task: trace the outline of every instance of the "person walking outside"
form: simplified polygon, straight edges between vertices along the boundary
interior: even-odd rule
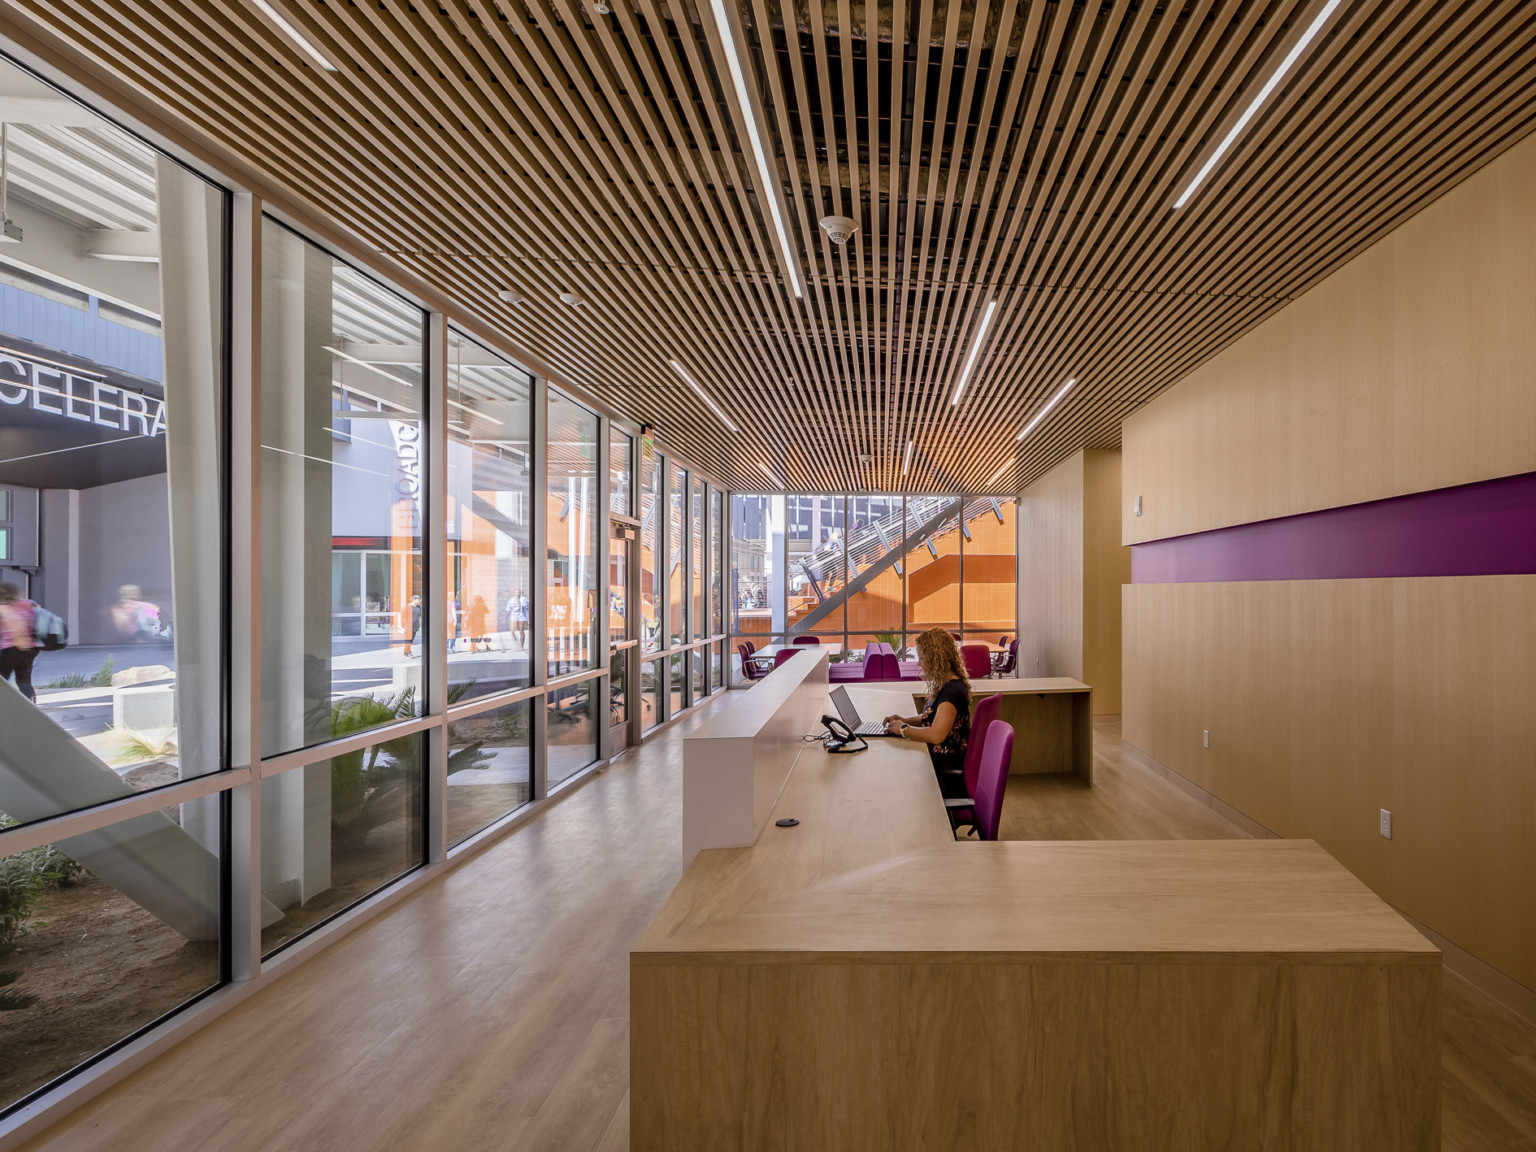
[[[408,610],[408,636],[404,651],[404,657],[408,659],[413,656],[413,645],[418,641],[421,625],[421,598],[419,594],[412,594]]]
[[[36,703],[36,695],[32,682],[32,668],[38,652],[38,645],[35,637],[36,615],[36,603],[22,597],[19,586],[12,583],[0,583],[0,679],[14,680],[17,689],[30,701]]]

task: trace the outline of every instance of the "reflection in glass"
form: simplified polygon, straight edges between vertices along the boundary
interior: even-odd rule
[[[42,819],[222,768],[222,527],[224,423],[224,313],[226,194],[9,63],[0,60],[0,89],[5,93],[7,213],[22,235],[0,246],[0,641],[8,687],[0,691],[0,777],[0,812],[21,823]],[[68,628],[69,647],[48,649],[36,640],[39,610]],[[94,259],[95,244],[131,237],[141,260]],[[215,833],[189,811],[188,828],[207,844]]]
[[[448,362],[447,535],[447,597],[449,690],[450,702],[525,687],[531,683],[529,648],[531,574],[529,507],[533,458],[530,440],[530,377],[478,344],[450,330]]]
[[[689,657],[692,673],[692,701],[696,703],[704,699],[707,694],[705,675],[706,669],[706,650],[702,648],[695,648],[690,652]]]
[[[760,648],[771,642],[775,634],[783,631],[782,585],[774,579],[774,557],[783,532],[783,496],[733,494],[730,549],[730,582],[728,590],[731,616],[731,648],[733,673],[739,680],[742,675],[735,647],[745,640]]]
[[[549,676],[557,676],[595,666],[599,660],[596,634],[601,622],[595,604],[599,575],[596,571],[598,522],[595,517],[598,422],[596,415],[552,389],[548,395],[548,450],[547,579],[546,584]]]
[[[669,704],[669,717],[676,716],[685,707],[685,670],[684,661],[685,653],[678,653],[668,658],[670,695]]]
[[[593,763],[597,757],[597,736],[593,718],[593,690],[603,681],[595,679],[553,689],[549,693],[547,705],[548,729],[547,735],[548,781],[551,787]]]
[[[705,606],[705,554],[706,512],[704,485],[701,481],[694,481],[691,486],[691,494],[689,518],[691,588],[692,592],[690,619],[692,623],[691,638],[697,640],[707,635],[708,623]]]
[[[709,570],[710,625],[706,635],[719,635],[724,633],[724,614],[722,568],[722,559],[724,555],[724,529],[722,492],[711,487],[710,494],[710,528],[708,550],[710,559]]]
[[[263,779],[261,791],[262,807],[261,885],[267,905],[261,942],[267,955],[424,862],[422,806],[425,736],[416,732]],[[342,702],[336,734],[365,730],[384,722],[385,703],[355,696]]]
[[[724,661],[724,649],[723,642],[718,642],[710,646],[710,687],[712,692],[724,687],[723,673]]]
[[[368,701],[371,707],[351,709],[354,718],[367,711],[377,724],[417,714],[420,704],[422,639],[412,634],[422,588],[420,550],[424,479],[422,357],[425,318],[421,311],[270,219],[263,222],[262,383],[262,577],[263,753],[272,756],[339,735],[339,711],[350,701]]]
[[[662,721],[662,670],[659,661],[649,661],[641,665],[640,705],[642,731],[647,730]]]
[[[631,490],[631,455],[633,447],[633,438],[614,429],[610,437],[609,457],[610,511],[625,516],[633,516]]]
[[[616,727],[626,722],[628,718],[628,683],[627,670],[629,654],[627,650],[613,653],[610,662],[610,708],[609,721],[610,727]]]
[[[788,626],[791,632],[823,634],[840,641],[846,621],[844,586],[846,582],[843,555],[845,512],[843,496],[812,496],[786,497],[787,595]]]
[[[687,633],[685,615],[686,589],[686,546],[687,540],[684,521],[687,474],[668,461],[666,465],[668,514],[666,550],[668,601],[667,628],[670,648],[684,644]]]
[[[975,497],[967,499],[965,509],[967,533],[962,536],[963,563],[963,629],[967,637],[995,644],[1001,636],[1013,634],[1016,626],[1016,507],[1013,499],[1005,497]]]
[[[660,469],[650,447],[650,440],[644,440],[640,462],[640,589],[641,607],[640,636],[642,652],[658,651],[662,645],[659,617],[657,559],[659,551],[660,503],[657,497],[657,485]]]
[[[527,802],[530,797],[530,735],[531,703],[519,701],[451,722],[448,729],[449,749],[447,807],[449,844],[457,843]]]
[[[177,808],[147,814],[0,859],[0,1009],[4,1041],[0,1046],[0,1110],[7,1107],[220,982],[221,883],[218,844],[206,848],[181,829]]]

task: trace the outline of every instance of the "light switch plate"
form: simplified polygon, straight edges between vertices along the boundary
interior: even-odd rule
[[[1392,814],[1389,810],[1380,809],[1380,834],[1382,837],[1390,840],[1392,837]]]

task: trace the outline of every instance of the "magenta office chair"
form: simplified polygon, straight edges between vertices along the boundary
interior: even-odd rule
[[[993,694],[974,701],[963,770],[959,773],[962,777],[965,797],[973,797],[975,793],[986,736],[992,724],[997,721],[1000,708],[1001,694]],[[967,807],[951,811],[952,821],[960,824],[974,824],[973,815]]]
[[[774,667],[777,668],[788,659],[798,653],[799,649],[795,647],[781,648],[775,653],[774,660]]]
[[[820,637],[806,634],[802,634],[794,637],[792,641],[792,645],[820,645],[822,642]]]
[[[976,786],[970,798],[946,800],[946,808],[950,810],[953,828],[968,824],[976,829],[982,841],[997,840],[1014,739],[1014,730],[1007,722],[995,721],[987,730]],[[969,812],[970,819],[956,818],[955,812]]]
[[[767,658],[753,656],[750,644],[743,643],[736,645],[741,662],[742,672],[745,678],[754,681],[763,677],[770,669],[766,667]]]
[[[1006,645],[1007,651],[997,655],[993,670],[995,674],[1001,675],[1012,674],[1017,668],[1018,640],[1013,640]]]
[[[968,678],[973,681],[986,678],[992,674],[991,652],[985,644],[961,644],[960,653]]]

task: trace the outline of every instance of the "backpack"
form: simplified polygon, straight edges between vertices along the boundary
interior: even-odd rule
[[[34,636],[43,651],[57,651],[66,647],[68,640],[68,628],[66,623],[58,616],[37,605],[34,610]]]

